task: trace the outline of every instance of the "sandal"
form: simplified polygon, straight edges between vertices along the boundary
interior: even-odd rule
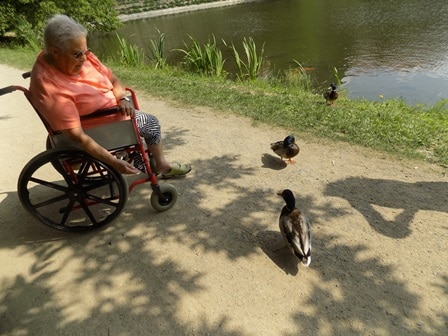
[[[162,174],[161,177],[163,179],[167,179],[178,176],[182,176],[190,172],[191,170],[191,166],[188,166],[184,164],[174,163],[173,163],[171,171],[165,174]]]

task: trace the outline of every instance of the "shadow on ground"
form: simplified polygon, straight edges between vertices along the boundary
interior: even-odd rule
[[[409,226],[416,213],[420,210],[428,210],[448,213],[448,182],[427,182],[409,183],[398,181],[379,179],[372,179],[360,177],[349,177],[349,178],[331,183],[327,187],[325,191],[325,195],[339,197],[347,200],[353,208],[360,212],[377,232],[392,238],[406,238],[411,232]],[[391,208],[399,210],[400,212],[393,221],[385,219],[380,212],[375,209],[375,206]]]
[[[196,329],[178,317],[178,304],[183,293],[194,295],[206,290],[200,283],[205,274],[185,268],[176,258],[160,260],[156,251],[147,245],[154,239],[166,243],[172,240],[198,250],[222,253],[231,260],[246,258],[263,251],[286,273],[301,276],[297,263],[286,251],[282,244],[280,234],[260,224],[254,215],[262,209],[281,209],[282,203],[272,203],[262,189],[241,187],[239,180],[254,173],[249,169],[235,165],[231,157],[218,156],[193,162],[195,179],[187,178],[172,182],[180,191],[180,199],[174,208],[164,214],[147,210],[148,190],[138,186],[130,197],[142,200],[142,205],[128,210],[113,223],[101,230],[83,234],[70,234],[46,228],[22,209],[16,193],[11,192],[4,196],[0,206],[1,229],[0,248],[14,250],[22,256],[30,256],[29,277],[17,276],[13,279],[2,280],[0,300],[0,330],[1,334],[58,335],[85,335],[87,331],[95,330],[95,335],[248,335],[246,331],[229,327],[230,316],[224,316],[212,325],[204,316]],[[407,322],[418,317],[419,296],[407,290],[405,282],[394,279],[391,267],[385,266],[377,259],[360,259],[358,255],[370,247],[363,245],[351,246],[335,243],[336,236],[313,235],[320,282],[314,283],[311,297],[304,303],[297,302],[297,309],[288,316],[296,323],[297,335],[319,335],[326,329],[326,335],[357,335],[367,329],[374,333],[389,335],[442,335],[447,326],[435,325],[425,331],[412,329]],[[351,178],[329,185],[325,195],[341,197],[348,200],[353,207],[365,215],[378,232],[398,238],[407,236],[409,220],[420,208],[446,212],[446,191],[444,202],[431,195],[433,190],[446,189],[446,184],[423,184],[409,185],[402,182]],[[406,208],[405,214],[397,221],[398,233],[386,230],[384,223],[372,207],[371,203]],[[217,191],[232,189],[234,198],[218,209],[207,209],[207,196],[201,189],[202,184],[213,184]],[[422,195],[415,204],[397,196],[417,192]],[[182,129],[171,133],[169,143],[182,144]],[[301,199],[298,195],[298,203],[305,204],[308,209],[319,208],[313,198]],[[81,299],[89,309],[85,312],[74,311],[72,304]],[[61,280],[59,274],[71,268],[76,271],[71,279]],[[76,293],[77,284],[83,284],[91,289],[88,293]],[[120,297],[116,297],[113,292],[124,283],[128,285]],[[448,280],[445,276],[439,285],[447,292]],[[328,286],[329,282],[337,286],[337,298]],[[367,321],[360,320],[358,316],[370,316]],[[448,315],[443,312],[444,320],[448,321]],[[309,307],[305,313],[301,305]],[[386,193],[394,197],[384,198]]]

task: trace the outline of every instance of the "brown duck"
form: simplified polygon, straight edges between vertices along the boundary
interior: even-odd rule
[[[332,83],[325,93],[324,92],[323,96],[326,100],[326,105],[329,105],[334,106],[335,103],[338,98],[338,93],[336,90],[336,85],[333,83]]]
[[[311,223],[307,216],[295,207],[295,198],[291,190],[285,188],[285,190],[278,192],[277,195],[282,196],[286,204],[282,209],[279,219],[279,227],[283,237],[285,240],[288,247],[291,251],[301,262],[305,266],[309,266],[311,262]]]
[[[300,150],[299,146],[296,144],[295,139],[293,135],[288,135],[284,140],[278,141],[270,144],[270,148],[280,157],[285,164],[289,163],[295,163],[295,161],[291,159],[298,155]],[[285,163],[284,159],[288,159],[287,163]]]

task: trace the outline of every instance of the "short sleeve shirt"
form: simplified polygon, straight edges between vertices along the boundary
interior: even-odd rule
[[[81,126],[80,116],[86,115],[98,110],[112,107],[118,104],[113,92],[113,86],[111,81],[112,73],[110,69],[102,64],[96,56],[92,53],[88,54],[79,74],[74,76],[70,76],[63,73],[55,67],[48,64],[43,57],[44,52],[39,54],[32,71],[30,84],[31,100],[34,106],[50,125],[53,130],[62,130],[75,128]]]

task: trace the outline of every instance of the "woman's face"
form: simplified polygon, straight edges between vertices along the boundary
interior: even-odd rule
[[[55,66],[64,73],[71,76],[79,74],[81,70],[83,64],[89,51],[85,37],[79,37],[73,39],[69,41],[67,49],[62,49],[57,46],[53,46],[51,49],[51,53],[55,62]]]

